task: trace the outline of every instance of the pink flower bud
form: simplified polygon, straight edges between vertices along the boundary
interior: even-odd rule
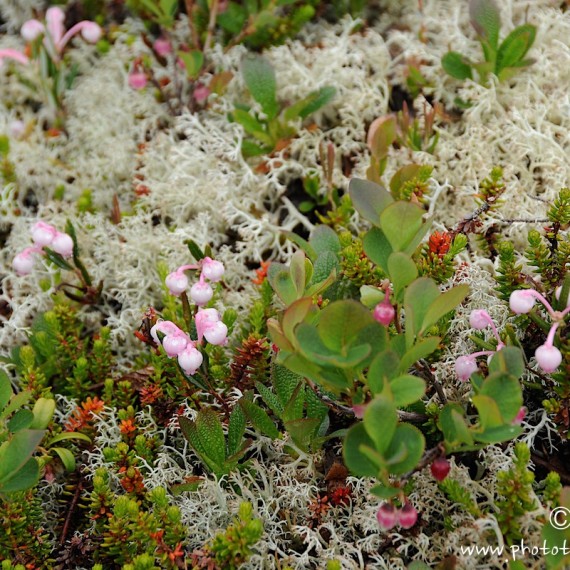
[[[455,365],[455,370],[457,375],[460,380],[464,382],[468,381],[471,376],[478,368],[474,358],[467,356],[461,356],[456,360]]]
[[[150,334],[156,344],[160,344],[160,340],[157,333],[160,332],[165,335],[172,334],[184,334],[173,322],[169,321],[159,321],[150,329]]]
[[[190,295],[195,304],[199,306],[203,306],[210,301],[213,295],[213,289],[208,283],[204,282],[197,282],[191,287],[190,291]]]
[[[7,48],[5,49],[0,49],[0,67],[2,67],[4,58],[8,58],[18,62],[19,63],[25,65],[29,63],[28,57],[24,54],[14,49]]]
[[[209,280],[213,282],[217,282],[221,280],[225,270],[224,266],[221,262],[214,260],[209,257],[205,257],[202,261],[202,275]]]
[[[164,57],[172,52],[172,47],[170,43],[167,39],[163,38],[158,38],[153,45],[154,50],[159,56]]]
[[[170,293],[175,296],[178,296],[188,288],[189,282],[187,276],[181,271],[176,271],[169,274],[165,279],[165,283],[168,288]]]
[[[386,295],[385,299],[381,302],[377,304],[374,310],[373,315],[376,321],[383,325],[383,326],[387,326],[391,323],[395,316],[395,310],[393,306],[389,303],[388,295]]]
[[[147,75],[143,72],[131,72],[128,77],[128,84],[132,89],[139,90],[144,88],[147,84]]]
[[[201,342],[206,330],[211,329],[214,325],[220,321],[220,316],[217,310],[212,308],[207,309],[201,309],[196,313],[195,318],[195,322],[198,339],[199,342]]]
[[[517,314],[524,314],[529,312],[533,307],[536,301],[536,298],[531,290],[516,290],[511,293],[509,301],[509,304],[512,311]]]
[[[16,255],[12,263],[13,268],[17,274],[21,276],[28,275],[31,271],[35,263],[34,254],[37,253],[37,249],[29,247],[23,250],[23,251]]]
[[[189,338],[183,333],[175,333],[173,334],[167,334],[163,341],[163,346],[166,353],[169,357],[177,356],[185,349],[189,342]]]
[[[17,139],[23,135],[25,131],[25,125],[23,121],[19,120],[14,120],[9,123],[8,128],[11,136]]]
[[[69,257],[72,255],[74,246],[72,238],[66,233],[57,232],[51,244],[51,248],[57,253],[65,257]]]
[[[396,526],[398,519],[398,515],[394,506],[390,503],[383,503],[378,510],[376,517],[379,524],[381,528],[385,530],[389,530]]]
[[[227,334],[228,330],[226,325],[223,322],[219,321],[208,326],[204,332],[204,338],[210,343],[214,345],[222,345],[226,342]]]
[[[32,239],[37,246],[41,247],[50,245],[58,232],[54,227],[42,221],[38,221],[31,229]]]
[[[352,406],[352,409],[357,419],[362,419],[364,416],[365,411],[367,406],[366,404],[356,404]]]
[[[203,362],[203,355],[195,347],[192,343],[189,343],[178,355],[178,362],[180,366],[186,374],[191,376],[194,375]]]
[[[412,527],[416,524],[418,518],[418,514],[416,510],[411,503],[407,502],[397,514],[399,524],[405,529],[408,529]]]
[[[538,347],[535,353],[536,360],[544,372],[548,373],[552,373],[558,368],[562,361],[562,354],[557,348],[551,345],[544,344],[544,345]]]
[[[490,324],[491,318],[486,310],[476,309],[471,312],[470,317],[470,326],[477,330],[481,330],[485,328]]]
[[[84,39],[88,42],[94,44],[99,41],[102,35],[102,30],[100,26],[94,22],[90,21],[79,22],[82,24],[81,30],[81,34]]]
[[[28,42],[33,42],[37,38],[44,33],[44,25],[36,19],[30,19],[23,24],[21,30],[21,34],[24,39]]]
[[[512,419],[512,424],[515,425],[520,425],[524,419],[526,415],[527,410],[524,406],[519,409],[519,410],[517,414],[513,420]]]
[[[55,6],[49,8],[46,12],[45,21],[46,19],[46,26],[52,41],[57,47],[60,43],[64,35],[65,27],[64,29],[65,13],[61,8]]]
[[[209,88],[203,85],[198,85],[194,90],[193,94],[195,101],[199,104],[203,104],[208,98],[211,92]]]

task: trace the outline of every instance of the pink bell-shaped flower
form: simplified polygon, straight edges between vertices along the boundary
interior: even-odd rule
[[[73,249],[74,245],[71,236],[65,233],[57,232],[51,244],[51,248],[57,253],[65,257],[70,257],[73,253]]]

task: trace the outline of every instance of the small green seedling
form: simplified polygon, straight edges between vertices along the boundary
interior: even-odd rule
[[[284,108],[278,103],[276,95],[276,79],[275,72],[268,60],[261,56],[254,54],[248,54],[242,62],[242,74],[246,85],[254,100],[260,105],[262,113],[254,115],[248,105],[238,105],[230,115],[231,120],[241,125],[250,138],[242,140],[242,152],[245,157],[257,156],[270,153],[285,148],[298,131],[294,123],[299,119],[304,119],[331,101],[336,93],[336,88],[328,86],[323,87],[297,102]]]
[[[527,53],[533,45],[536,34],[536,26],[529,24],[523,24],[515,29],[499,44],[500,18],[500,12],[494,0],[470,0],[469,7],[471,23],[477,33],[484,55],[484,62],[473,63],[457,51],[450,51],[442,57],[442,65],[445,71],[454,78],[459,80],[474,79],[473,70],[477,73],[479,82],[485,86],[488,82],[489,73],[495,74],[500,81],[508,79],[514,75],[518,69],[531,65],[533,60],[525,57]]]

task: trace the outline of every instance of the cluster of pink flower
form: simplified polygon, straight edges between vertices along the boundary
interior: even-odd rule
[[[54,227],[42,221],[38,221],[32,228],[31,233],[34,246],[26,248],[15,257],[12,264],[15,271],[22,276],[30,273],[35,263],[34,254],[43,254],[43,248],[48,246],[56,252],[64,257],[70,257],[73,252],[73,240],[68,234],[57,231]]]
[[[32,42],[43,35],[43,44],[53,61],[59,61],[64,48],[72,37],[80,32],[84,39],[90,43],[96,43],[101,37],[102,31],[99,25],[91,21],[85,20],[78,23],[66,31],[64,26],[65,14],[62,9],[56,6],[47,9],[45,19],[45,24],[35,19],[27,20],[21,28],[21,35],[27,42]],[[29,64],[29,59],[25,54],[13,49],[0,50],[0,66],[4,58],[10,58],[22,64]]]
[[[228,328],[221,320],[219,312],[213,308],[204,309],[200,308],[194,317],[197,335],[197,341],[191,340],[188,334],[183,331],[170,321],[159,321],[151,328],[151,335],[157,344],[161,344],[169,357],[176,356],[181,367],[187,375],[194,375],[204,360],[202,354],[197,348],[197,344],[202,343],[203,339],[214,345],[224,345],[227,341]],[[200,307],[206,304],[213,297],[213,289],[206,279],[212,282],[220,281],[224,273],[225,268],[221,262],[206,257],[197,264],[183,265],[167,276],[165,282],[171,294],[178,296],[187,290],[190,282],[184,271],[192,269],[200,270],[199,281],[190,288],[190,295],[195,304]],[[161,340],[158,335],[159,331],[163,336]]]
[[[553,322],[544,344],[537,348],[535,352],[536,361],[544,372],[551,373],[555,371],[562,362],[562,355],[559,349],[554,346],[554,337],[557,329],[570,311],[570,296],[563,311],[555,311],[546,299],[534,289],[512,291],[509,301],[510,309],[517,314],[526,314],[533,308],[537,300],[544,305]],[[490,356],[505,346],[501,340],[492,318],[485,310],[473,310],[470,316],[470,326],[478,331],[490,326],[497,341],[497,351],[482,351],[459,357],[455,363],[455,368],[458,378],[462,381],[467,381],[478,368],[475,358],[479,356]],[[555,293],[558,299],[561,292],[560,286]]]
[[[190,290],[190,295],[195,304],[199,306],[203,306],[209,302],[213,295],[213,290],[210,284],[206,280],[215,283],[220,281],[224,273],[224,267],[221,262],[214,260],[209,257],[206,257],[197,264],[183,265],[167,276],[165,282],[171,294],[177,296],[186,291],[189,285],[189,280],[185,273],[186,270],[195,269],[200,270],[199,281],[193,285]]]
[[[544,344],[538,347],[535,352],[535,357],[542,370],[547,373],[552,373],[558,368],[562,361],[562,355],[559,349],[554,346],[554,338],[556,331],[570,311],[570,295],[567,300],[565,309],[561,311],[555,311],[548,301],[539,293],[533,289],[516,290],[511,294],[509,302],[511,310],[517,314],[525,314],[530,311],[538,300],[543,304],[547,311],[553,322]],[[558,287],[555,292],[555,296],[559,299],[561,292],[561,287]]]
[[[177,357],[180,366],[187,375],[194,375],[203,361],[203,356],[197,348],[197,344],[202,342],[203,337],[213,345],[222,345],[226,342],[227,334],[227,327],[220,319],[220,315],[216,309],[199,309],[195,316],[195,321],[198,339],[197,341],[191,340],[188,334],[183,331],[170,321],[158,321],[151,329],[150,334],[157,344],[161,344],[169,357]],[[159,331],[164,335],[161,340],[158,335]]]
[[[401,509],[396,508],[393,504],[387,502],[382,504],[377,512],[377,520],[380,526],[385,530],[390,530],[399,524],[404,529],[412,528],[416,524],[418,517],[418,513],[417,511],[410,502],[406,501]]]
[[[147,86],[149,77],[144,65],[144,61],[142,57],[137,57],[133,63],[133,67],[128,76],[128,84],[132,89],[141,90]],[[167,58],[174,51],[172,45],[168,39],[162,37],[155,40],[152,46],[153,52],[160,58]],[[210,89],[201,83],[197,83],[194,87],[193,92],[193,97],[198,104],[203,104],[207,99],[210,94]],[[182,70],[187,70],[184,62],[180,57],[176,57],[176,65]]]

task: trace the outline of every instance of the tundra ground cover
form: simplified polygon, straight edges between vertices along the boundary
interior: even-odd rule
[[[570,18],[567,3],[548,0],[495,3],[490,0],[377,2],[90,2],[56,6],[42,1],[1,1],[0,206],[0,339],[2,363],[0,378],[0,556],[3,568],[501,568],[566,568],[568,543],[570,361],[567,328],[570,198],[568,65]],[[506,547],[504,551],[469,551],[472,546]]]

